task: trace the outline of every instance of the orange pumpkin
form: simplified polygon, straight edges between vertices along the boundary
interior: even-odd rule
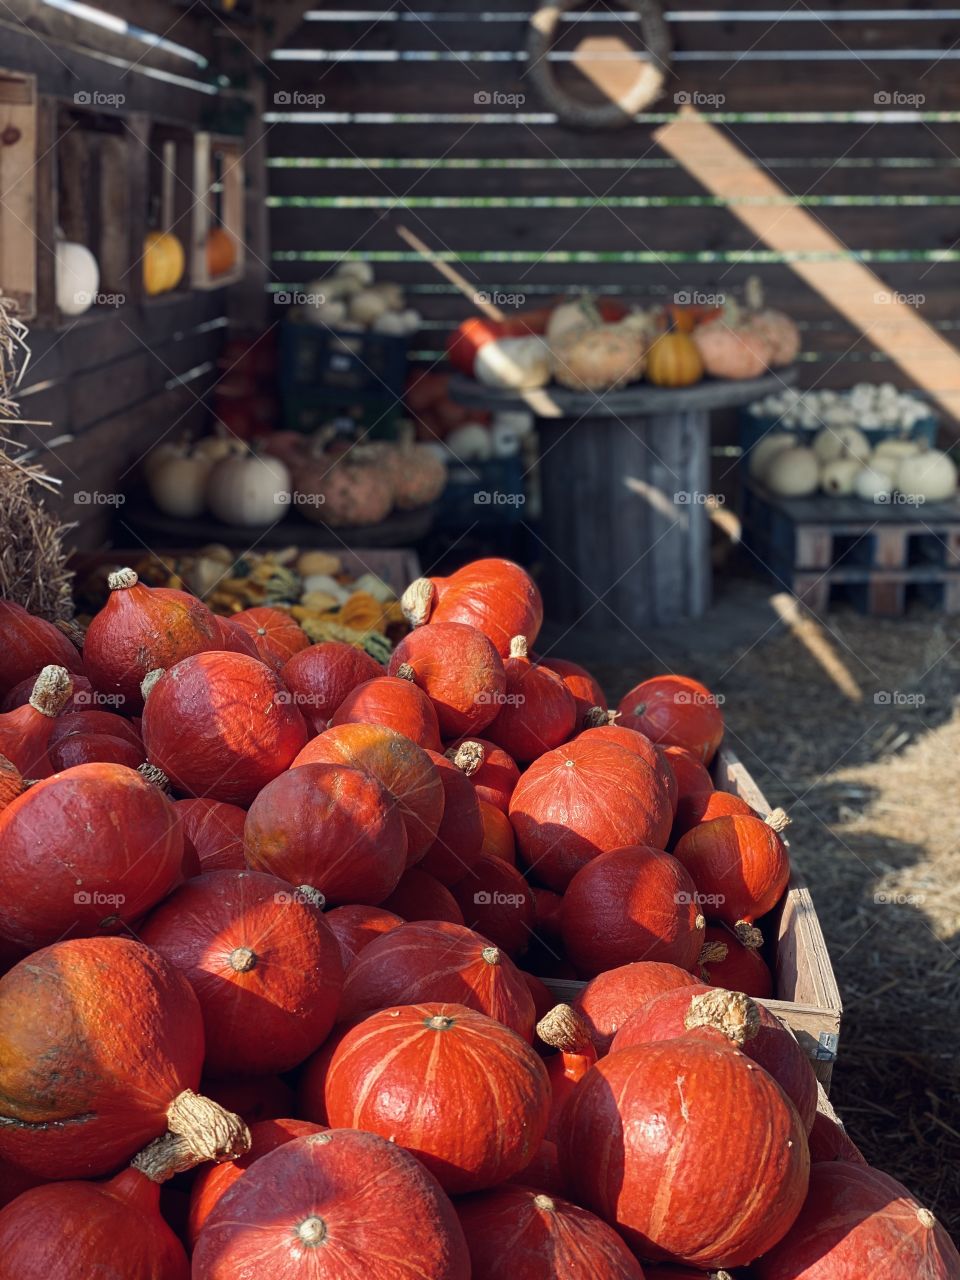
[[[168,232],[151,231],[147,233],[144,244],[143,265],[143,275],[144,289],[148,296],[155,296],[175,289],[181,281],[185,267],[185,256],[182,244],[176,236]]]
[[[678,327],[659,336],[648,350],[646,374],[648,381],[658,386],[669,387],[685,387],[699,382],[703,375],[703,362],[696,344],[687,332]]]
[[[208,233],[206,243],[206,262],[208,274],[212,277],[225,274],[231,270],[237,261],[237,247],[234,238],[222,227],[212,227]]]

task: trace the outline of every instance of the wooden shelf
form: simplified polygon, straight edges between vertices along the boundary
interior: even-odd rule
[[[0,69],[0,129],[19,131],[19,139],[0,147],[0,291],[17,303],[20,319],[31,319],[37,312],[37,188],[35,167],[37,155],[37,89],[35,76]]]

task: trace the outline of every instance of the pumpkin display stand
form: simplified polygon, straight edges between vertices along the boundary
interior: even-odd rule
[[[707,380],[687,389],[660,388],[641,383],[609,393],[574,392],[553,386],[525,393],[491,388],[458,374],[450,377],[449,394],[463,405],[496,411],[525,406],[535,413],[540,441],[544,559],[543,586],[560,623],[587,617],[595,629],[618,625],[633,630],[702,615],[710,603],[709,515],[705,499],[710,490],[710,411],[740,406],[778,390],[791,380],[789,369],[764,378],[738,381]]]

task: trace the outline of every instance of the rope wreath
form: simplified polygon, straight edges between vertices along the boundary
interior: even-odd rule
[[[542,6],[531,16],[527,37],[528,74],[542,99],[557,115],[561,122],[572,127],[608,129],[623,127],[631,122],[635,114],[652,103],[661,94],[672,51],[672,46],[667,23],[657,0],[619,0],[622,8],[637,15],[648,57],[638,64],[638,80],[622,100],[599,104],[590,104],[574,97],[558,84],[553,66],[547,56],[554,45],[556,33],[562,14],[581,5],[584,0],[555,0]]]

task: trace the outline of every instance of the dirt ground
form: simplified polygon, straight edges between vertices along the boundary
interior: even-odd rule
[[[688,626],[625,637],[578,628],[567,634],[551,627],[540,646],[591,665],[614,700],[638,680],[665,669],[695,675],[725,697],[724,714],[734,747],[773,803],[788,809],[792,853],[810,884],[843,998],[844,1019],[831,1096],[851,1135],[870,1161],[902,1180],[960,1239],[960,809],[957,766],[960,754],[960,621],[925,611],[884,622],[845,611],[825,615],[832,646],[864,693],[860,703],[844,696],[800,641],[778,621],[763,583],[728,577],[709,616]]]

